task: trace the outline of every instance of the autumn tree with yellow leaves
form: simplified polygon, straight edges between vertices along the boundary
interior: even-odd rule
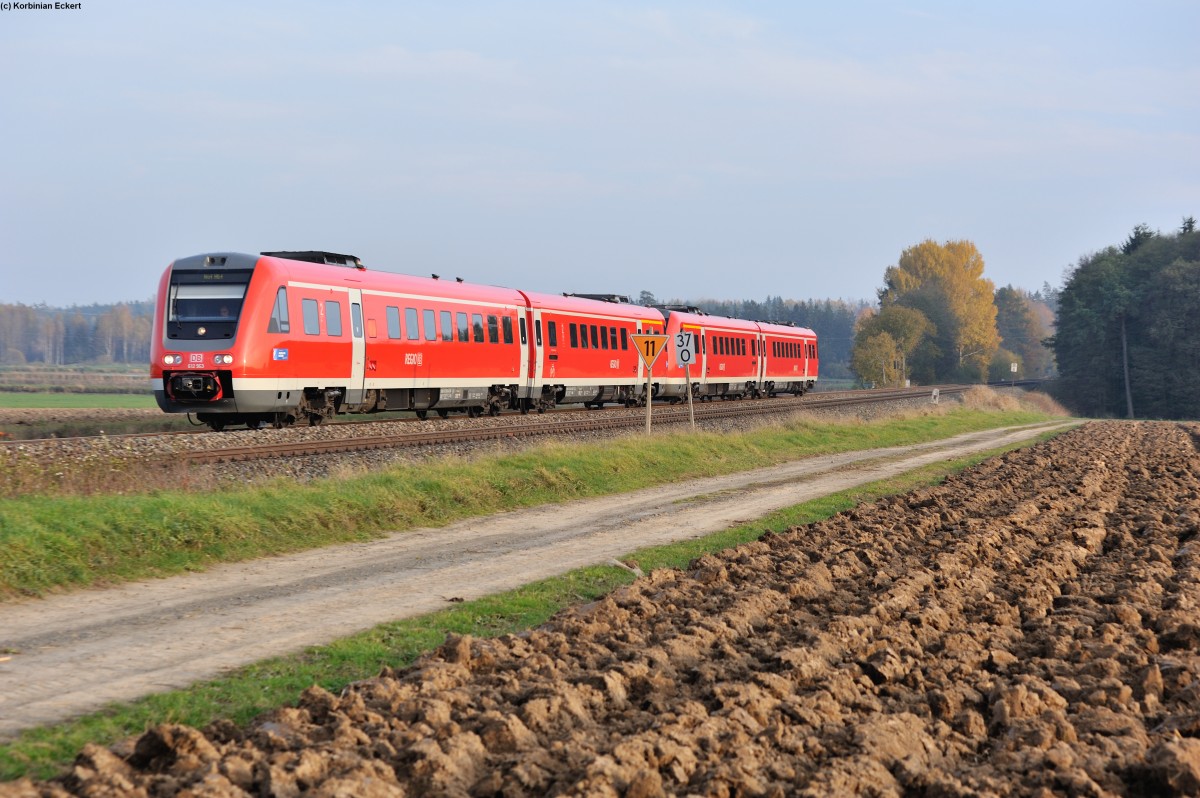
[[[965,240],[940,243],[926,240],[902,252],[897,264],[885,271],[885,287],[879,291],[880,319],[885,319],[892,308],[905,308],[917,311],[927,320],[928,326],[913,323],[915,317],[910,314],[894,314],[898,320],[903,319],[910,329],[921,331],[908,357],[909,371],[915,380],[928,383],[952,381],[986,381],[990,362],[999,345],[993,282],[983,277],[984,259],[973,243]],[[894,341],[899,337],[889,330]]]

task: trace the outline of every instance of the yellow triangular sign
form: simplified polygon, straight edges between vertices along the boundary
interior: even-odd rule
[[[641,358],[648,368],[652,366],[665,347],[669,336],[658,334],[634,334],[630,336]]]

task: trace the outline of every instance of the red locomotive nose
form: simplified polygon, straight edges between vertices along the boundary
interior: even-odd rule
[[[204,403],[216,401],[223,397],[223,389],[219,376],[213,373],[186,372],[172,375],[167,384],[166,389],[169,397],[174,401],[182,403]]]

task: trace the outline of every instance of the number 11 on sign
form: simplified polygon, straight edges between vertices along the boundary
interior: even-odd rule
[[[645,396],[646,408],[646,429],[648,435],[651,431],[652,401],[652,366],[661,353],[669,336],[658,334],[635,334],[630,336],[634,342],[634,346],[647,368],[647,380]]]

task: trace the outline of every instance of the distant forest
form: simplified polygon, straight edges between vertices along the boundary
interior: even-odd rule
[[[154,310],[153,300],[105,305],[78,306],[65,309],[42,305],[0,304],[0,365],[46,364],[61,365],[125,363],[143,365],[149,363],[152,319]]]

